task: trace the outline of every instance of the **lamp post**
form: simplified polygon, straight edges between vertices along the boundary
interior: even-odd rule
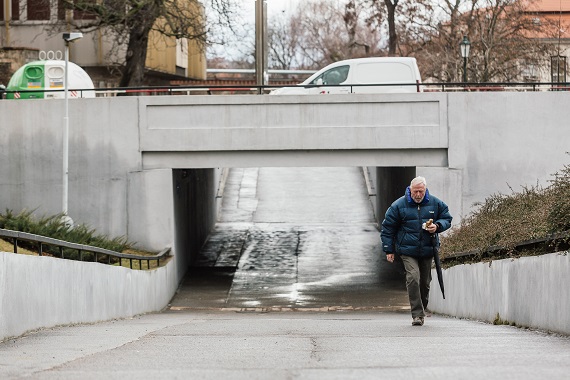
[[[462,41],[460,43],[460,49],[461,55],[463,58],[463,83],[467,83],[467,60],[469,56],[470,52],[470,46],[471,44],[467,37],[468,36],[464,36]]]
[[[69,150],[69,126],[68,81],[69,43],[74,41],[83,37],[82,33],[74,32],[76,33],[63,33],[63,39],[65,43],[65,63],[64,84],[65,110],[64,119],[63,142],[63,178],[62,205],[63,221],[66,226],[73,226],[73,220],[68,215],[68,172]]]

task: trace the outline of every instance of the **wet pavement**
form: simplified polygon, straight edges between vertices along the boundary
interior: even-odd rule
[[[248,169],[232,169],[228,177],[219,222],[171,305],[172,310],[204,308],[262,309],[379,310],[409,310],[404,282],[402,265],[390,265],[380,253],[380,241],[361,168],[252,168]]]

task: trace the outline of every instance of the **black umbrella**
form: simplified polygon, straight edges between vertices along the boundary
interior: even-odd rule
[[[432,236],[432,240],[434,256],[435,267],[436,269],[438,280],[443,297],[444,300],[445,298],[444,285],[440,259],[439,256],[437,245],[437,241],[436,236],[434,233]]]

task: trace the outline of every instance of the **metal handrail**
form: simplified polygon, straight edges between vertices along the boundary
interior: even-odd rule
[[[441,262],[456,260],[468,260],[475,257],[480,258],[486,258],[500,256],[512,252],[516,253],[542,245],[548,244],[562,249],[566,249],[570,248],[570,231],[563,231],[565,232],[554,233],[542,238],[526,240],[519,243],[510,249],[506,247],[498,246],[492,246],[485,249],[477,249],[469,251],[452,253],[441,257]]]
[[[420,88],[425,92],[453,92],[524,91],[534,92],[539,91],[570,91],[570,82],[561,83],[549,82],[490,82],[480,83],[472,82],[468,83],[458,82],[433,82],[413,83],[408,82],[404,83],[353,84],[325,85],[303,85],[307,88],[332,87],[347,87],[351,88],[362,87],[391,87],[412,86]],[[194,85],[173,85],[126,87],[94,88],[82,88],[72,89],[79,93],[81,98],[83,91],[90,91],[99,94],[129,94],[158,95],[162,94],[166,95],[189,94],[196,91],[212,93],[226,91],[235,91],[255,92],[259,94],[265,94],[277,88],[290,87],[298,87],[298,84],[279,84],[259,85],[251,84],[239,85],[235,84],[219,85],[196,84]],[[30,93],[41,92],[52,93],[65,91],[61,89],[23,89],[21,90],[2,90],[3,94],[18,93]]]
[[[144,255],[136,255],[121,253],[97,247],[74,243],[64,241],[43,236],[12,230],[0,229],[0,238],[8,238],[13,240],[13,253],[18,253],[18,241],[24,241],[36,244],[38,245],[38,252],[39,256],[44,256],[44,246],[54,246],[59,248],[60,258],[65,259],[72,259],[68,257],[64,257],[64,248],[70,249],[78,251],[79,261],[83,261],[83,252],[89,252],[94,254],[94,262],[99,262],[99,256],[107,256],[107,260],[106,264],[111,264],[111,257],[119,258],[119,264],[122,265],[122,259],[129,260],[131,269],[133,269],[133,260],[139,260],[139,269],[142,269],[142,261],[147,261],[147,269],[150,269],[150,261],[156,260],[158,268],[160,261],[166,259],[170,254],[171,248],[167,247],[157,254],[148,256]]]

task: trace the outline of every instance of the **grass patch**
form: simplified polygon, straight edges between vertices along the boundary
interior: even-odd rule
[[[551,249],[536,248],[523,253],[515,251],[514,247],[521,242],[533,239],[543,238],[555,233],[564,232],[570,230],[570,165],[565,165],[563,169],[553,175],[548,186],[544,187],[537,186],[529,188],[524,188],[519,192],[512,191],[510,195],[498,194],[493,194],[483,202],[475,205],[477,209],[458,226],[453,228],[448,236],[442,237],[440,256],[444,259],[454,253],[474,251],[483,252],[497,246],[502,247],[508,256],[513,257],[541,254],[558,247],[548,247]],[[568,239],[562,243],[568,244]]]
[[[13,252],[13,243],[11,242],[0,239],[0,251],[5,252]],[[30,255],[38,255],[38,253],[24,248],[18,248],[18,253]]]

